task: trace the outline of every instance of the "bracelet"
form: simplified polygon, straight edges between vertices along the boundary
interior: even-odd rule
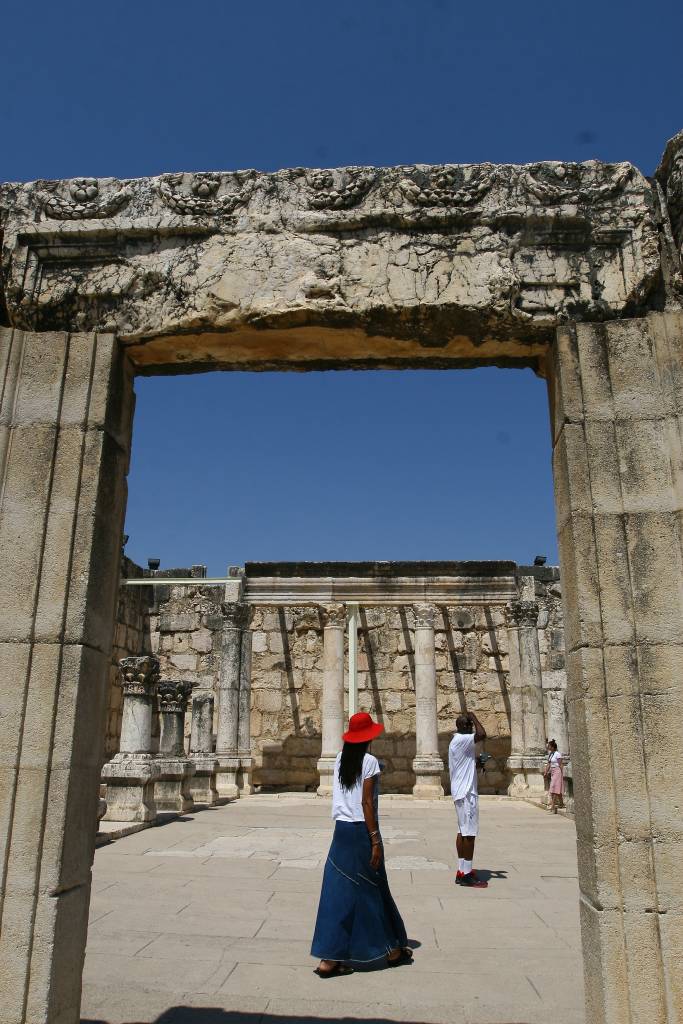
[[[370,837],[371,839],[372,837],[373,836],[378,835],[380,834],[379,830],[376,830],[369,833]]]

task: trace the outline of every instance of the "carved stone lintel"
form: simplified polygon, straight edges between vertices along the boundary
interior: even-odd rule
[[[159,660],[155,657],[147,655],[141,657],[133,656],[122,658],[119,662],[122,689],[125,696],[152,696],[159,676],[160,666]]]
[[[538,622],[539,610],[539,606],[537,602],[533,601],[525,601],[517,600],[509,603],[505,608],[506,621],[509,626],[518,627],[536,627]]]
[[[374,183],[376,175],[370,168],[349,167],[344,170],[339,181],[335,181],[335,176],[332,171],[326,170],[316,171],[310,174],[308,181],[312,194],[308,205],[313,209],[319,210],[328,209],[346,209],[357,205],[366,195]]]
[[[192,683],[187,681],[180,681],[164,680],[158,684],[157,690],[158,694],[160,711],[163,713],[172,713],[185,714],[189,698],[192,692]]]
[[[330,627],[340,628],[344,629],[346,626],[346,610],[343,604],[336,603],[332,604],[326,604],[322,606],[322,611],[323,623],[325,628]]]
[[[162,175],[157,184],[158,195],[164,204],[178,214],[195,216],[208,215],[215,216],[231,214],[240,206],[246,203],[252,192],[252,182],[248,179],[238,179],[238,190],[220,193],[220,188],[226,176],[211,172],[191,174],[188,184],[185,180],[186,176],[182,173]]]
[[[106,218],[115,213],[129,201],[133,194],[133,190],[128,183],[116,191],[106,193],[100,198],[100,182],[93,178],[72,179],[68,186],[71,202],[60,191],[61,183],[57,181],[46,183],[43,191],[39,193],[38,198],[44,213],[52,219],[71,220]]]
[[[416,628],[433,628],[435,617],[435,606],[425,603],[414,604],[415,622]]]
[[[419,168],[399,183],[405,197],[415,204],[426,207],[452,207],[472,205],[489,191],[494,181],[495,168],[491,165],[447,165],[425,169]]]

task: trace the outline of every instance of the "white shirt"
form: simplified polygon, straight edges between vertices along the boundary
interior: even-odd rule
[[[478,792],[475,756],[475,748],[474,733],[465,734],[456,732],[449,745],[449,769],[451,784],[451,794],[454,801],[462,799],[470,794]]]
[[[548,760],[550,765],[556,767],[562,767],[562,755],[559,751],[555,751],[548,754]]]
[[[361,776],[355,785],[351,790],[344,790],[339,780],[339,768],[341,757],[341,751],[335,759],[332,805],[332,818],[336,821],[354,822],[365,821],[362,806],[362,798],[363,782],[367,779],[380,775],[379,761],[373,755],[366,753],[363,760]]]

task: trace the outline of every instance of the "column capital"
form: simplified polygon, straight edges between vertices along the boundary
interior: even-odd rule
[[[223,602],[221,606],[226,625],[235,628],[244,628],[249,624],[250,614],[250,610],[249,606],[243,603],[235,602]]]
[[[518,627],[534,627],[537,625],[539,613],[539,606],[537,602],[533,601],[514,600],[505,606],[505,610],[506,622],[508,626]]]
[[[344,605],[340,603],[326,604],[321,606],[321,612],[324,627],[346,628],[346,610]]]
[[[149,655],[140,657],[136,656],[130,656],[119,660],[119,668],[121,676],[121,683],[124,696],[152,696],[159,677],[160,665],[159,660],[155,657]]]
[[[436,610],[433,605],[426,603],[418,603],[413,606],[415,617],[415,624],[416,628],[433,628]]]
[[[160,712],[166,712],[184,714],[187,708],[188,700],[192,692],[192,683],[188,681],[182,681],[164,680],[158,684],[157,689],[159,700]]]
[[[204,706],[210,703],[214,703],[215,698],[213,692],[206,690],[200,690],[192,693],[192,704],[193,708],[196,706]]]

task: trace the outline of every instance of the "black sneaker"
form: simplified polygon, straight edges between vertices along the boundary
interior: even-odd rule
[[[467,887],[482,889],[488,887],[488,882],[478,878],[474,872],[462,876],[459,881],[456,880],[457,884]]]

